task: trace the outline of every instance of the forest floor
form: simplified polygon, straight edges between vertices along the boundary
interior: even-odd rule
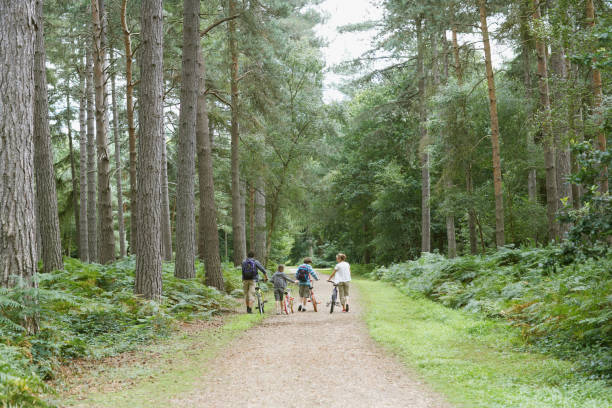
[[[258,315],[247,315],[242,311],[217,329],[200,331],[158,352],[154,352],[143,362],[142,357],[138,357],[137,369],[126,370],[108,365],[109,375],[98,372],[96,386],[82,386],[91,375],[87,373],[71,386],[63,406],[129,408],[162,406],[167,407],[282,407],[323,406],[444,408],[450,406],[443,397],[434,392],[396,358],[376,344],[371,338],[365,323],[357,289],[352,287],[350,313],[330,313],[325,306],[332,287],[322,279],[314,284],[321,303],[319,312],[315,313],[309,303],[307,312],[284,315],[274,315],[274,302],[271,290],[267,295],[267,318],[256,326]],[[115,382],[118,376],[123,378],[119,386],[103,384]],[[128,358],[120,365],[134,366],[134,362]],[[194,337],[203,339],[194,342]]]

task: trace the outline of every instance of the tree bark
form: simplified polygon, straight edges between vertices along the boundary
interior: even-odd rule
[[[87,191],[88,197],[87,213],[88,223],[88,234],[89,260],[94,263],[99,261],[98,253],[97,214],[97,170],[95,138],[95,117],[93,87],[93,71],[91,51],[88,51],[86,55],[86,87],[87,109],[87,154],[88,160],[87,171],[88,187]]]
[[[532,39],[530,33],[529,20],[531,7],[530,0],[522,0],[520,8],[520,24],[521,48],[523,67],[523,80],[526,94],[525,95],[528,101],[527,107],[532,98],[531,60],[530,56],[532,48],[531,49]],[[529,154],[528,185],[528,193],[529,201],[533,203],[537,203],[537,168],[532,164],[534,153],[534,145],[533,132],[528,131],[526,140]],[[528,116],[533,117],[530,111]]]
[[[118,115],[118,110],[116,96],[116,75],[114,70],[111,77],[111,86],[112,104],[113,118],[114,138],[116,170],[117,200],[117,211],[119,235],[120,247],[120,257],[123,258],[127,255],[125,240],[125,229],[124,225],[123,202],[122,175],[122,169],[120,149],[120,131]],[[113,47],[110,47],[110,60],[114,59]]]
[[[500,158],[499,129],[495,85],[487,20],[486,0],[479,0],[479,8],[482,34],[484,47],[486,72],[490,106],[491,139],[492,145],[492,158],[494,182],[495,207],[496,229],[496,244],[499,248],[505,244],[504,223],[504,215],[502,181]]]
[[[41,251],[44,272],[49,272],[53,270],[63,269],[57,199],[52,146],[49,125],[48,114],[49,110],[46,75],[46,57],[44,41],[43,0],[37,0],[35,5],[36,9],[36,31],[34,47],[34,117],[33,121],[34,139],[34,164],[36,188],[37,221],[39,225],[41,237]],[[74,163],[71,155],[71,166],[74,188]],[[78,216],[77,209],[75,206],[76,226],[78,232]],[[74,202],[76,200],[76,189],[73,193]],[[68,128],[70,133],[70,122]],[[67,110],[67,120],[69,116]]]
[[[455,72],[459,87],[463,86],[463,74],[461,65],[457,35],[457,28],[456,24],[453,24],[452,29],[452,37],[453,53],[455,65]],[[468,226],[470,246],[470,253],[474,255],[478,253],[477,244],[476,227],[475,212],[472,206],[468,210]],[[471,164],[467,163],[465,171],[466,183],[466,191],[471,198],[473,192],[471,172]],[[459,131],[463,133],[463,136],[467,136],[467,131],[463,122],[464,118],[462,117],[459,123]],[[462,97],[461,105],[462,103],[462,109],[465,110],[465,101]]]
[[[254,249],[256,258],[262,260],[266,266],[267,265],[267,261],[265,252],[267,235],[266,237],[266,204],[265,183],[264,178],[260,175],[257,180],[257,186],[255,194],[255,240]]]
[[[236,40],[236,19],[231,19],[228,24],[229,40],[229,50],[231,61],[231,131],[231,179],[232,201],[232,222],[233,244],[233,257],[234,265],[238,266],[246,257],[246,239],[244,225],[241,221],[241,193],[239,151],[239,134],[238,111],[239,106],[238,81],[238,54]],[[229,0],[229,16],[236,15],[236,0]]]
[[[195,138],[197,114],[197,92],[198,86],[197,71],[199,36],[199,0],[184,0],[183,34],[182,71],[182,81],[180,103],[178,150],[179,161],[178,165],[177,178],[176,253],[175,276],[186,279],[195,278],[195,221],[194,204]]]
[[[89,262],[88,223],[88,215],[87,210],[88,206],[87,199],[88,192],[87,175],[88,170],[87,155],[86,103],[86,89],[85,85],[86,79],[84,65],[80,71],[79,125],[80,172],[79,173],[80,188],[79,225],[80,249],[79,256],[81,261],[85,262]]]
[[[198,155],[198,169],[200,204],[199,213],[199,240],[200,244],[199,253],[200,258],[204,260],[206,275],[205,284],[224,291],[224,281],[221,266],[215,197],[214,191],[213,168],[212,150],[206,96],[206,77],[205,64],[202,53],[198,42],[198,66],[199,70],[198,77],[197,124],[196,132]]]
[[[106,47],[105,40],[104,9],[104,0],[92,0],[92,21],[94,44],[93,50],[94,62],[95,103],[96,115],[96,133],[98,185],[98,206],[99,246],[98,250],[99,262],[103,264],[111,262],[115,259],[115,250],[110,183],[110,162],[108,149],[107,108],[105,89]]]
[[[137,158],[136,147],[136,133],[134,121],[134,111],[133,92],[134,84],[132,78],[132,67],[133,59],[131,43],[131,34],[127,25],[126,14],[127,4],[128,0],[122,0],[121,21],[122,26],[125,51],[126,77],[126,113],[128,129],[129,145],[129,163],[130,185],[130,252],[134,253],[136,248],[137,228],[137,173],[136,162]]]
[[[248,249],[254,251],[255,249],[255,188],[252,184],[248,186],[249,194],[249,238]]]
[[[36,242],[36,220],[33,161],[34,157],[34,64],[36,28],[41,29],[42,21],[37,20],[35,10],[36,5],[34,0],[20,1],[0,0],[0,67],[0,146],[0,224],[0,285],[6,288],[20,283],[11,277],[19,276],[26,285],[35,285],[34,277],[37,265]]]
[[[160,178],[161,146],[163,131],[163,15],[162,0],[142,0],[141,11],[141,36],[142,40],[140,65],[141,73],[140,91],[141,99],[140,109],[141,117],[148,119],[139,121],[140,130],[139,147],[138,184],[138,232],[136,258],[135,293],[142,295],[148,299],[160,300],[162,293],[162,265],[160,245],[161,208],[160,197]]]
[[[166,261],[171,261],[173,256],[172,243],[172,236],[170,214],[169,189],[168,186],[167,161],[167,152],[165,136],[166,135],[162,134],[162,142],[161,179],[161,221],[162,249],[163,259]]]
[[[603,120],[604,116],[603,107],[603,87],[600,69],[593,67],[592,72],[593,100],[593,110],[595,117],[597,128],[597,141],[598,147],[601,151],[605,152],[607,148],[607,143],[606,136],[603,129]],[[586,0],[586,15],[587,23],[592,31],[595,25],[595,10],[593,0]],[[609,191],[608,180],[608,170],[605,166],[601,172],[599,185],[601,193],[605,193]],[[594,58],[593,62],[596,62]]]
[[[74,154],[74,150],[70,112],[70,99],[68,89],[70,83],[66,80],[66,102],[67,106],[66,111],[66,122],[69,145],[69,157],[71,173],[71,178],[72,190],[71,197],[73,209],[73,215],[75,223],[75,233],[78,252],[80,254],[81,249],[79,248],[80,241],[79,224],[80,226],[79,216],[80,212],[78,198],[78,185],[76,173]],[[42,212],[38,213],[42,215]],[[70,254],[70,248],[68,253]]]
[[[431,252],[431,230],[430,207],[430,185],[428,139],[427,129],[425,123],[427,119],[425,91],[424,50],[424,45],[422,35],[422,18],[420,15],[416,20],[417,46],[417,71],[419,99],[419,109],[420,153],[422,185],[421,191],[422,199],[421,248],[421,252]]]
[[[536,48],[538,60],[538,68],[537,73],[538,77],[540,100],[540,108],[544,115],[542,129],[544,135],[543,141],[546,171],[547,214],[548,226],[548,240],[558,240],[559,234],[559,227],[556,217],[558,203],[557,182],[557,176],[555,164],[555,155],[553,135],[551,121],[550,97],[548,83],[548,73],[546,51],[545,43],[540,39],[536,37]],[[538,20],[541,18],[539,0],[534,0],[535,10],[533,16],[534,20]]]
[[[571,172],[571,158],[568,133],[569,129],[566,121],[570,113],[570,109],[563,104],[564,92],[568,76],[567,71],[565,52],[561,44],[554,40],[551,55],[551,69],[554,75],[553,100],[559,101],[557,110],[560,116],[554,129],[554,142],[555,156],[556,178],[557,194],[560,200],[557,204],[560,209],[563,204],[563,199],[571,208],[573,200],[571,185],[568,180]],[[569,230],[571,224],[565,223],[559,223],[559,236],[564,237]]]
[[[245,180],[240,180],[240,221],[241,231],[243,231],[243,235],[241,241],[242,242],[241,253],[244,253],[246,258],[247,249],[246,244],[246,204],[247,188]]]

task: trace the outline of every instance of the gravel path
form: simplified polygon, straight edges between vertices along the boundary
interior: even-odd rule
[[[213,368],[204,375],[191,393],[171,402],[174,407],[346,407],[352,408],[373,407],[447,408],[451,406],[420,382],[411,377],[401,364],[373,343],[360,316],[359,295],[352,285],[350,313],[335,313],[331,315],[325,305],[331,291],[331,285],[322,280],[315,283],[315,291],[322,302],[318,313],[313,312],[311,303],[307,312],[268,317],[263,323],[247,332],[228,346],[211,364]],[[274,311],[273,298],[266,306]]]

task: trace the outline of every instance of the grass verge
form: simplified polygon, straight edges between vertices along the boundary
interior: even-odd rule
[[[572,363],[537,354],[515,351],[520,345],[519,333],[501,322],[482,318],[463,311],[453,310],[423,298],[411,298],[390,285],[379,281],[354,280],[360,290],[362,301],[366,310],[365,316],[370,333],[375,340],[400,357],[405,364],[416,371],[440,393],[446,395],[450,402],[465,407],[500,408],[595,408],[612,407],[612,388],[602,380],[591,380],[576,371]]]
[[[234,314],[224,318],[221,324],[213,325],[195,333],[184,331],[163,342],[149,346],[138,352],[134,359],[128,357],[124,364],[114,365],[103,364],[85,373],[78,381],[81,391],[75,393],[75,384],[66,384],[71,390],[57,404],[64,407],[100,407],[129,408],[167,406],[169,400],[193,389],[196,382],[210,368],[208,364],[221,348],[251,327],[262,321],[263,317],[258,314]]]

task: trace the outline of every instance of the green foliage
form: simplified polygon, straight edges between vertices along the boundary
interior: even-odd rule
[[[201,283],[204,279],[184,280],[173,277],[172,264],[165,264],[163,277],[164,299],[160,304],[139,298],[133,294],[135,260],[130,258],[109,265],[85,264],[75,259],[67,258],[65,262],[65,270],[39,275],[39,289],[21,287],[0,290],[0,355],[7,358],[0,359],[0,390],[6,390],[1,395],[7,395],[7,404],[27,403],[31,406],[47,406],[38,396],[46,389],[42,380],[54,377],[54,371],[61,362],[73,358],[98,358],[134,349],[157,338],[168,336],[175,326],[175,322],[182,320],[205,319],[234,307],[234,302],[226,295]],[[23,322],[37,318],[41,326],[36,334],[29,334]],[[232,287],[237,279],[236,271],[226,271],[226,282]]]
[[[612,296],[612,252],[600,259],[583,259],[565,264],[559,264],[561,252],[560,248],[532,249],[515,249],[505,248],[488,256],[468,256],[450,259],[434,254],[427,254],[417,260],[376,269],[370,276],[392,283],[408,294],[424,295],[448,307],[461,309],[494,318],[505,319],[513,325],[521,328],[524,341],[554,355],[578,360],[584,370],[597,377],[612,378]]]
[[[601,256],[607,254],[609,247],[609,240],[612,235],[612,197],[609,192],[602,194],[599,190],[598,181],[602,178],[603,169],[612,165],[612,150],[602,151],[592,148],[590,143],[582,142],[572,146],[572,150],[576,155],[580,166],[579,171],[571,176],[571,181],[585,186],[583,197],[583,206],[578,209],[572,208],[570,204],[566,203],[561,219],[571,224],[568,236],[568,240],[564,245],[565,253],[575,255],[581,253],[590,256]]]

